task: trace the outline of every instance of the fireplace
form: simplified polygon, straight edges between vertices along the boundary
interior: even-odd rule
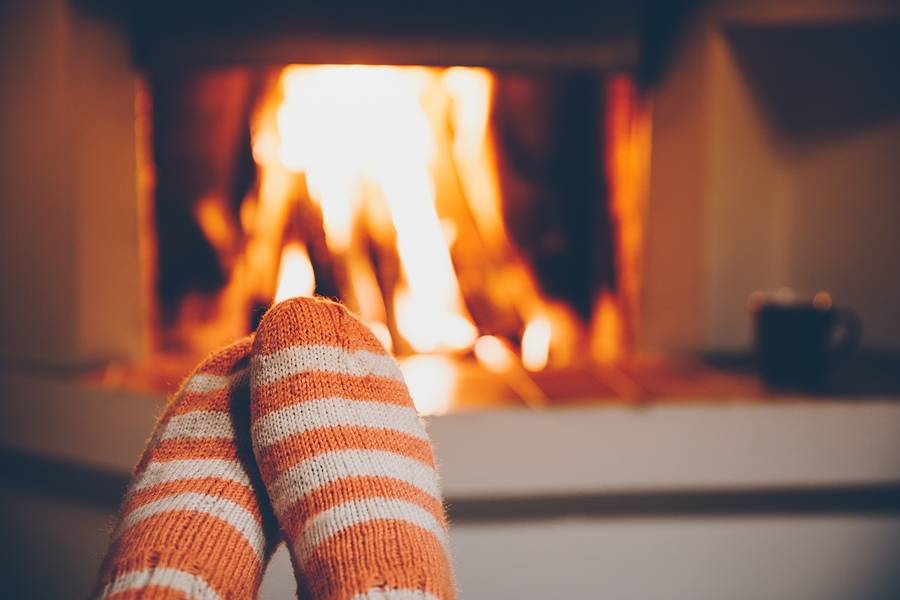
[[[172,371],[222,344],[248,333],[272,301],[315,293],[345,302],[398,357],[416,396],[433,396],[431,405],[421,400],[422,412],[442,412],[464,393],[457,384],[498,390],[487,403],[545,403],[549,397],[591,397],[617,387],[597,381],[600,370],[633,355],[639,328],[643,225],[649,164],[650,102],[644,97],[639,11],[607,5],[540,24],[541,9],[530,6],[510,17],[508,11],[466,4],[423,10],[354,8],[346,19],[328,8],[277,3],[273,13],[227,5],[216,11],[194,7],[178,14],[137,2],[131,15],[135,59],[142,71],[137,90],[138,175],[144,211],[140,218],[145,343],[150,351],[138,379],[170,381]]]
[[[152,174],[152,214],[143,231],[153,244],[155,285],[151,294],[156,351],[199,355],[249,332],[272,301],[316,293],[345,302],[401,360],[411,382],[465,363],[528,382],[531,372],[583,369],[586,362],[608,362],[627,355],[633,346],[640,278],[640,238],[648,156],[649,110],[630,75],[596,70],[515,71],[468,67],[349,65],[291,65],[265,68],[167,70],[151,75],[142,96],[150,129],[143,169]]]
[[[654,43],[645,43],[643,11],[611,2],[549,16],[539,5],[461,3],[424,9],[399,2],[377,8],[358,2],[343,8],[280,2],[260,6],[197,3],[176,11],[145,1],[119,6],[86,0],[40,9],[16,6],[16,17],[39,28],[62,22],[75,40],[86,72],[104,74],[120,86],[84,86],[67,71],[63,85],[79,89],[73,103],[99,112],[67,122],[61,158],[47,163],[82,183],[56,199],[69,210],[51,214],[48,229],[64,232],[50,262],[37,247],[20,244],[36,269],[21,294],[36,301],[10,304],[3,353],[17,368],[64,369],[103,383],[171,390],[199,356],[252,330],[262,313],[277,299],[313,293],[342,300],[398,356],[413,388],[451,390],[423,412],[442,412],[455,398],[480,397],[471,404],[545,404],[548,398],[605,396],[618,387],[598,381],[598,370],[634,354],[640,317],[642,234],[649,162],[650,104],[643,91],[653,69]],[[22,132],[25,139],[53,135],[49,126]],[[96,122],[108,128],[94,145],[104,153],[90,151]],[[47,322],[37,335],[24,322]],[[68,157],[77,158],[77,172],[64,169]],[[33,72],[48,69],[33,53]]]
[[[783,45],[785,69],[805,65],[788,39],[810,39],[825,53],[836,39],[834,69],[811,72],[816,85],[840,85],[856,63],[883,64],[889,54],[857,44],[895,26],[835,25],[850,37],[795,23],[777,37],[750,11],[720,9],[706,15],[707,28],[677,53],[670,44],[690,3],[629,7],[599,2],[580,12],[470,3],[408,11],[399,2],[378,10],[358,2],[341,14],[332,7],[273,2],[264,11],[237,3],[197,4],[176,13],[143,1],[115,9],[100,1],[60,2],[40,9],[17,5],[17,59],[4,66],[43,85],[5,105],[4,178],[12,195],[29,201],[5,203],[4,267],[18,291],[4,296],[1,350],[4,366],[84,376],[103,383],[170,390],[203,351],[251,330],[262,311],[280,294],[317,293],[342,299],[392,348],[420,389],[456,387],[451,405],[537,405],[585,400],[760,393],[751,372],[687,375],[678,361],[713,352],[746,352],[751,342],[744,300],[750,292],[792,283],[828,290],[863,313],[868,340],[892,349],[897,327],[872,291],[884,289],[875,273],[891,269],[891,251],[870,258],[852,236],[809,219],[795,236],[783,208],[825,194],[833,210],[844,210],[834,191],[855,181],[852,169],[815,169],[829,158],[812,154],[837,132],[794,131],[783,127],[784,88],[755,75],[773,40]],[[862,280],[826,278],[841,253],[803,251],[822,230],[876,265]],[[866,157],[880,147],[875,139],[852,158],[885,185],[866,196],[873,223],[889,222],[890,169]],[[892,113],[896,93],[868,75],[851,88],[875,116]],[[837,185],[818,187],[813,171],[831,175]],[[21,233],[39,229],[46,234],[38,245]],[[423,212],[409,225],[403,202]],[[878,232],[881,247],[890,248],[893,238]],[[858,61],[843,46],[861,48]]]

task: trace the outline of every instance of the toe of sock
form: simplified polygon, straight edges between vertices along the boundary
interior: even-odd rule
[[[256,354],[267,355],[298,344],[320,344],[339,345],[340,312],[344,309],[336,303],[327,300],[315,298],[293,298],[276,304],[264,315],[257,329],[254,350]]]
[[[353,315],[341,304],[327,299],[302,297],[289,299],[272,307],[262,319],[257,329],[254,350],[256,354],[267,355],[289,347],[305,344],[320,344],[333,346],[348,350],[367,350],[372,352],[385,353],[384,349],[368,328]]]

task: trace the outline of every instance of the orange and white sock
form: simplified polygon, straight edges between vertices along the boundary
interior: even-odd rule
[[[265,498],[250,447],[249,432],[249,396],[247,368],[253,339],[247,338],[208,358],[186,381],[165,410],[143,456],[128,490],[96,591],[96,598],[212,599],[255,598],[271,548],[275,524]]]
[[[449,600],[455,596],[448,549],[447,528],[430,441],[417,415],[397,365],[370,332],[342,306],[322,299],[296,298],[277,305],[264,317],[256,333],[251,364],[251,435],[256,458],[275,513],[290,548],[300,588],[316,600]]]

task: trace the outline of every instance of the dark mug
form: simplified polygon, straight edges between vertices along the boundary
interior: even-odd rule
[[[811,301],[762,300],[754,308],[757,357],[762,376],[767,383],[775,386],[805,388],[819,388],[826,383],[828,375],[837,362],[854,351],[861,337],[861,321],[856,313],[848,309],[834,307],[829,295],[820,293]]]

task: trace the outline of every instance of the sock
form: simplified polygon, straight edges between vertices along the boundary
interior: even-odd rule
[[[96,598],[212,599],[255,598],[270,551],[275,526],[249,446],[249,396],[247,366],[253,339],[247,338],[219,352],[204,361],[186,381],[165,410],[138,465],[124,501],[108,554],[102,566]]]
[[[267,313],[257,330],[251,366],[251,438],[259,469],[291,554],[300,589],[314,600],[449,600],[455,596],[447,544],[447,529],[431,446],[396,364],[366,327],[339,304],[317,299],[297,298],[279,304]]]

